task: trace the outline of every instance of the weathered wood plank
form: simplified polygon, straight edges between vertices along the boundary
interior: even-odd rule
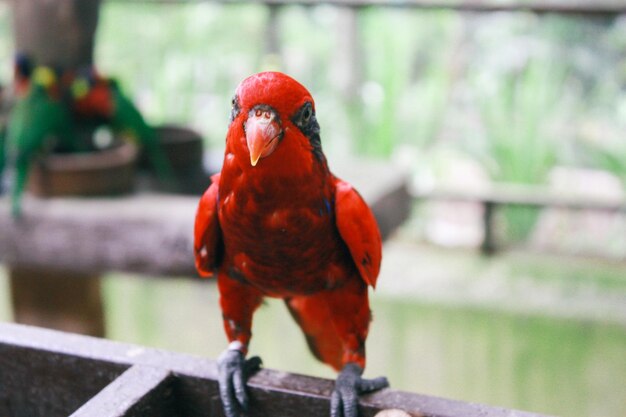
[[[175,409],[171,374],[168,369],[157,368],[146,366],[134,365],[116,379],[72,414],[71,417],[138,417],[142,416],[159,417],[176,417],[180,415]]]
[[[490,203],[496,205],[515,205],[551,208],[561,208],[575,210],[625,211],[626,211],[626,199],[619,196],[597,196],[585,194],[560,193],[545,187],[516,184],[495,185],[483,190],[468,190],[456,188],[438,188],[426,190],[417,190],[410,192],[413,197],[423,200],[442,200],[484,203]]]
[[[38,199],[33,197],[25,199],[23,216],[17,221],[10,216],[7,198],[0,199],[0,258],[2,262],[15,266],[21,266],[90,272],[113,270],[131,271],[167,275],[190,275],[194,273],[193,266],[192,234],[197,198],[162,195],[141,195],[116,199],[99,198],[95,199]]]
[[[114,198],[62,198],[41,199],[30,197],[26,198],[23,205],[23,216],[17,220],[11,217],[8,197],[0,197],[0,261],[10,265],[84,272],[93,272],[115,270],[161,275],[195,276],[193,257],[193,224],[199,196],[188,197],[159,194],[139,194],[128,197]],[[407,177],[388,164],[369,161],[357,164],[342,164],[336,172],[354,184],[371,205],[380,224],[383,235],[387,235],[408,217],[410,201],[406,188]]]
[[[174,399],[167,397],[165,408],[169,407],[170,416],[202,417],[223,415],[217,389],[217,368],[215,362],[207,359],[113,342],[105,340],[12,324],[0,323],[0,382],[3,388],[0,392],[0,415],[21,415],[4,411],[2,399],[11,398],[14,385],[5,385],[7,373],[24,380],[30,377],[31,369],[22,361],[18,367],[14,366],[16,352],[29,351],[35,364],[52,363],[54,367],[60,364],[69,367],[71,372],[86,372],[82,368],[71,363],[92,363],[90,371],[84,376],[94,378],[98,375],[97,367],[118,369],[122,367],[138,366],[135,370],[123,375],[122,380],[114,382],[93,400],[96,405],[102,399],[110,399],[109,405],[130,411],[145,404],[158,404],[158,399],[150,397],[150,393],[173,395]],[[328,380],[264,369],[249,380],[251,403],[250,417],[298,417],[304,415],[327,415],[334,382]],[[394,408],[403,409],[413,416],[444,417],[540,417],[535,414],[386,389],[361,398],[362,417],[372,417],[380,410]],[[50,396],[32,396],[25,393],[22,397],[30,402],[24,406],[34,408],[41,401],[53,401]],[[59,388],[68,383],[57,374]],[[150,415],[162,416],[155,410],[156,414],[128,414],[129,416]],[[137,379],[141,380],[136,387],[127,386]],[[48,357],[61,358],[56,362],[49,362]],[[113,392],[123,392],[117,401]],[[45,368],[41,367],[38,374],[44,372]],[[37,417],[44,414],[27,414]],[[171,373],[170,379],[165,377]]]
[[[617,0],[580,1],[548,0],[530,0],[526,1],[514,0],[507,1],[487,0],[460,1],[450,0],[214,0],[226,4],[235,4],[252,3],[274,5],[290,5],[297,4],[311,6],[326,4],[349,7],[398,7],[428,9],[450,9],[464,11],[491,12],[500,11],[528,11],[538,13],[552,13],[582,15],[608,15],[626,13],[626,5],[623,1]],[[141,3],[161,3],[165,4],[178,3],[189,3],[210,1],[212,0],[106,0],[110,2]]]
[[[29,343],[12,344],[9,339],[6,326],[0,329],[0,415],[15,417],[66,417],[113,380],[126,369],[126,365],[95,359],[87,355],[73,355],[49,349],[44,350]],[[27,333],[33,335],[37,331]]]

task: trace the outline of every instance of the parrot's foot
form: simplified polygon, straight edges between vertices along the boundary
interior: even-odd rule
[[[358,398],[360,394],[372,392],[389,386],[387,378],[383,377],[372,379],[365,379],[361,377],[363,369],[355,363],[347,363],[344,367],[337,378],[334,390],[331,397],[331,417],[358,417]]]
[[[248,405],[248,395],[245,387],[248,378],[260,369],[262,362],[260,357],[256,356],[246,360],[242,352],[237,349],[229,348],[221,354],[218,359],[219,381],[219,390],[226,417],[236,417],[240,416],[239,409],[246,411]]]

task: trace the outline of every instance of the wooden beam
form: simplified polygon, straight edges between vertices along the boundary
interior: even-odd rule
[[[442,200],[484,203],[491,203],[495,205],[515,205],[531,207],[560,208],[576,210],[621,211],[626,212],[626,199],[620,196],[595,196],[590,194],[558,192],[542,186],[515,184],[495,184],[486,189],[480,190],[471,190],[456,188],[436,188],[425,190],[414,190],[410,192],[413,197],[422,200]]]
[[[12,324],[0,324],[0,416],[66,417],[114,380],[129,366],[109,360],[100,360],[87,354],[73,355],[71,343],[80,340],[51,337],[49,333],[44,335],[42,331],[27,326]],[[21,343],[19,338],[34,337],[32,341],[25,340]],[[45,349],[41,343],[50,345]]]
[[[176,415],[174,408],[174,393],[171,385],[172,379],[169,370],[165,369],[138,365],[134,365],[127,370],[106,387],[77,410],[69,417],[130,417],[134,416],[169,417]]]
[[[29,197],[24,200],[22,217],[18,219],[11,218],[8,197],[0,197],[0,261],[15,267],[41,268],[90,273],[113,270],[172,276],[196,276],[193,258],[193,227],[196,208],[200,196],[188,197],[159,194],[140,194],[118,198],[61,198],[41,199]],[[372,161],[359,161],[354,163],[338,164],[337,173],[353,183],[372,207],[379,222],[382,234],[386,236],[407,218],[411,201],[407,191],[407,176],[389,164]]]
[[[241,4],[298,5],[313,6],[325,4],[348,7],[395,7],[440,10],[445,9],[475,12],[494,12],[503,11],[516,12],[553,13],[575,15],[614,15],[626,12],[626,6],[623,2],[616,0],[590,1],[538,0],[523,1],[519,0],[504,1],[488,0],[465,0],[461,1],[449,0],[106,0],[112,2],[169,4],[174,3],[194,3],[212,1],[227,4]]]
[[[7,198],[0,199],[0,259],[5,263],[15,266],[89,272],[116,270],[168,275],[194,275],[193,265],[192,232],[197,198],[162,195],[142,195],[116,199],[110,198],[88,199],[84,198],[52,199],[25,198],[23,216],[17,220],[11,217]]]
[[[212,360],[105,340],[12,324],[0,323],[0,376],[3,388],[0,392],[0,415],[15,415],[3,400],[15,394],[30,402],[23,405],[29,417],[52,417],[60,414],[50,414],[48,409],[37,405],[63,400],[63,396],[58,387],[70,388],[75,384],[89,385],[90,380],[99,377],[98,366],[104,370],[117,369],[119,380],[113,382],[90,400],[85,398],[85,410],[102,410],[96,407],[106,402],[109,411],[118,407],[127,414],[119,413],[120,417],[147,415],[177,417],[205,417],[211,415],[222,415],[217,385],[217,365]],[[249,380],[250,404],[249,417],[298,417],[304,415],[327,415],[334,382],[329,380],[264,369]],[[414,417],[541,417],[537,414],[469,403],[388,389],[361,397],[360,417],[373,417],[383,409],[402,409]],[[33,378],[33,363],[38,364],[39,373],[46,370],[41,364],[47,364],[58,373],[59,365],[75,373],[85,372],[85,363],[89,364],[90,373],[73,381],[66,381],[59,373],[37,384],[48,383],[37,391],[37,395],[29,395],[35,391],[5,383],[19,377],[25,381]],[[132,413],[143,404],[151,404],[150,413]],[[80,411],[74,416],[93,415],[108,417],[118,415],[102,413],[90,414]],[[132,369],[125,373],[119,372],[120,367]]]

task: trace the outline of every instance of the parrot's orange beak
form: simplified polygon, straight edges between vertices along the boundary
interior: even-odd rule
[[[269,108],[258,107],[251,110],[245,125],[245,132],[250,158],[251,165],[255,167],[260,158],[266,157],[274,151],[282,136],[282,131],[275,112]]]

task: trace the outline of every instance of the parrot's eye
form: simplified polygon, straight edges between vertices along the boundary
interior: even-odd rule
[[[239,101],[237,96],[232,97],[231,106],[230,122],[232,123],[235,118],[239,115],[241,109],[240,108]]]
[[[302,120],[303,124],[307,124],[309,121],[312,115],[312,110],[309,105],[304,110],[302,117]]]
[[[300,107],[290,119],[298,128],[309,141],[313,149],[313,152],[319,160],[324,160],[325,158],[322,151],[320,137],[320,128],[315,113],[312,102],[307,102]]]
[[[309,101],[302,106],[292,119],[298,127],[303,128],[307,126],[311,121],[314,117],[314,113],[312,104]]]

